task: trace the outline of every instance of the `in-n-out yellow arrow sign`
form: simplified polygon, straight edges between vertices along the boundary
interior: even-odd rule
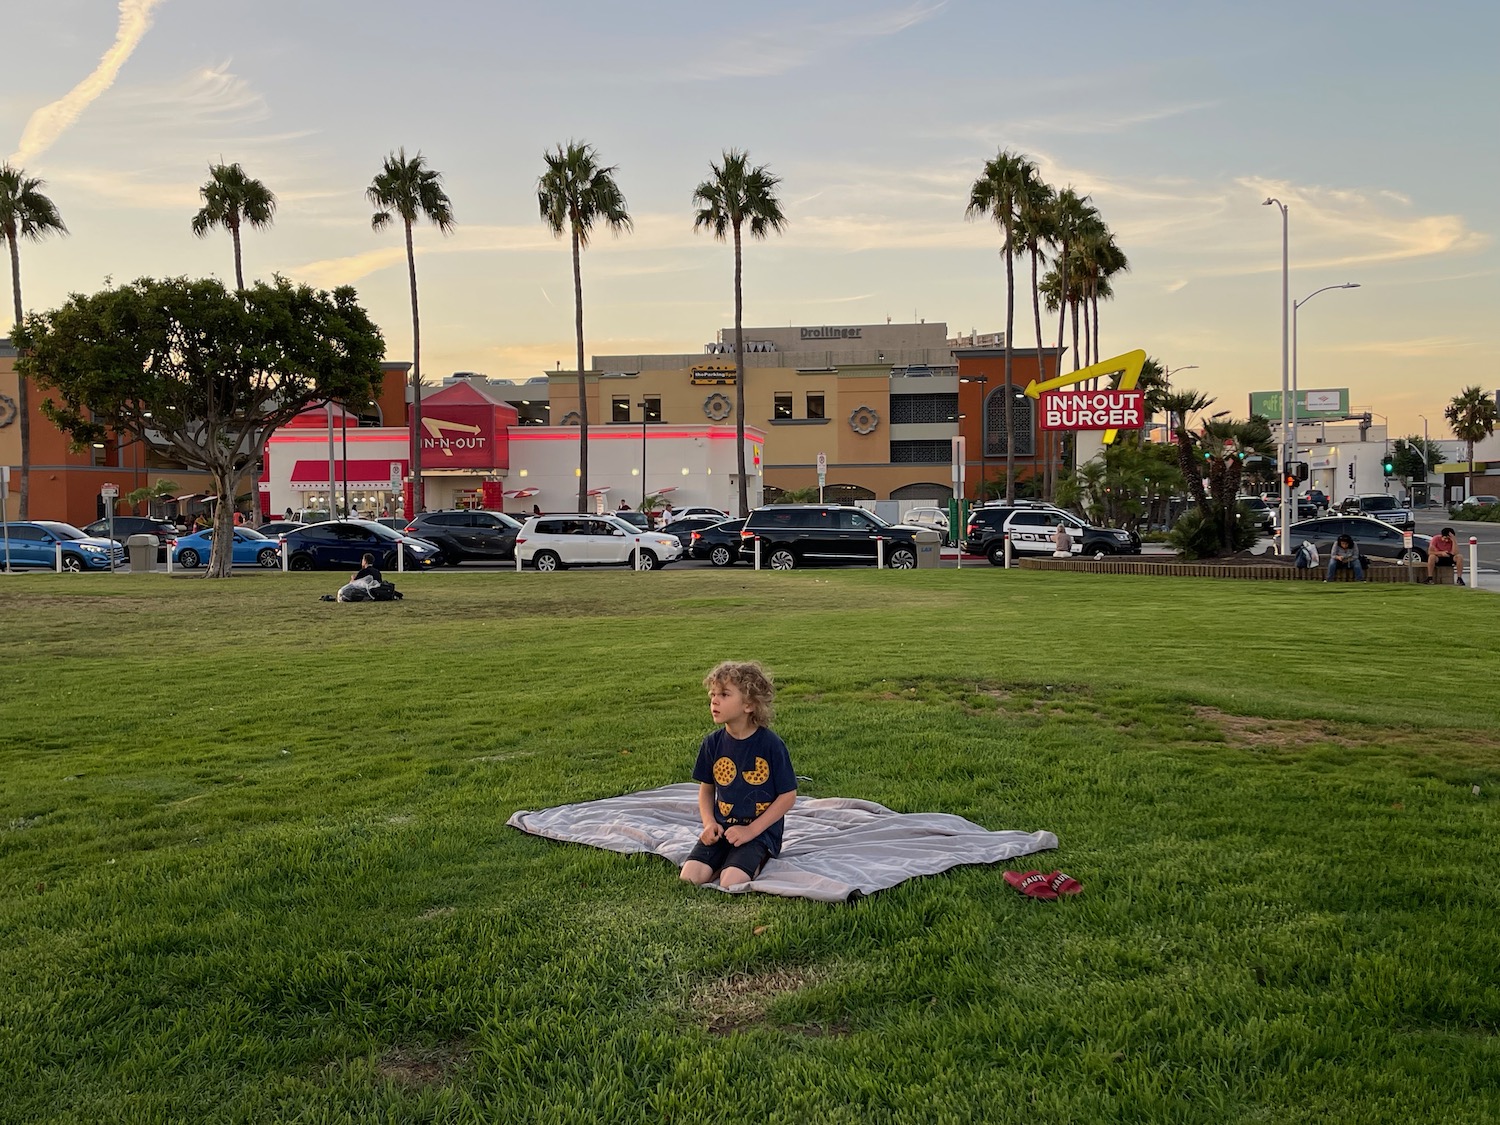
[[[452,452],[448,447],[443,431],[447,430],[478,435],[482,432],[481,427],[472,425],[467,425],[444,420],[424,417],[422,421],[423,427],[438,444],[445,456],[452,457]]]
[[[1136,387],[1147,357],[1145,350],[1137,349],[1047,381],[1033,383],[1027,386],[1024,393],[1037,400],[1043,392],[1078,383],[1094,378],[1118,374],[1122,377],[1114,389],[1121,390],[1132,390]],[[1118,433],[1117,429],[1105,430],[1102,436],[1103,444],[1108,445],[1113,443]]]

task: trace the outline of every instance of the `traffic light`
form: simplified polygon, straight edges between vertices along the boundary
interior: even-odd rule
[[[1283,483],[1290,489],[1295,489],[1298,482],[1298,477],[1289,465],[1288,471],[1283,474]]]
[[[1388,454],[1383,458],[1382,467],[1384,476],[1391,477],[1394,473],[1394,462],[1392,456]]]
[[[1355,481],[1355,466],[1352,462],[1348,467],[1348,476],[1351,481]]]
[[[1306,482],[1309,478],[1309,465],[1305,462],[1298,461],[1293,463],[1293,468],[1296,474],[1298,482]]]

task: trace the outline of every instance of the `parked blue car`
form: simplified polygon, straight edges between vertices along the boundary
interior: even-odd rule
[[[30,521],[3,524],[9,540],[9,555],[12,568],[55,568],[59,543],[62,549],[62,566],[65,571],[106,571],[125,563],[126,551],[122,545],[107,538],[91,537],[72,525],[56,521]]]
[[[407,536],[373,521],[361,520],[336,520],[309,525],[286,533],[281,541],[288,558],[288,569],[299,571],[326,569],[354,571],[359,568],[363,554],[370,552],[380,570],[390,572],[397,570],[397,549],[402,550],[407,570],[425,570],[442,565],[441,551],[437,546],[419,538]]]
[[[232,529],[233,535],[232,565],[239,566],[257,565],[267,569],[281,566],[278,541],[267,537],[257,531],[243,527],[236,527]],[[210,559],[213,535],[212,528],[179,538],[173,556],[175,564],[187,569],[195,568],[206,563]]]

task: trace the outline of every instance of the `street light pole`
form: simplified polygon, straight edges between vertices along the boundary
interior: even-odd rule
[[[987,485],[987,456],[985,426],[987,414],[987,376],[979,375],[978,376],[961,378],[959,383],[976,383],[980,385],[980,406],[979,415],[981,462],[981,479],[977,497],[979,504],[983,505],[985,501],[984,493]]]
[[[1288,408],[1289,384],[1289,218],[1287,205],[1269,196],[1262,205],[1275,205],[1281,213],[1283,230],[1282,245],[1282,343],[1281,436],[1282,456],[1279,468],[1280,486],[1280,500],[1281,554],[1290,555],[1290,490],[1286,483],[1286,466],[1291,459],[1288,452],[1289,426]]]
[[[1298,310],[1314,297],[1323,292],[1335,289],[1351,289],[1360,287],[1359,283],[1344,283],[1326,286],[1314,291],[1292,305],[1291,352],[1291,443],[1292,459],[1297,459],[1300,455],[1300,430],[1299,423],[1300,401],[1298,382],[1298,361],[1297,328]]]
[[[642,489],[641,512],[646,512],[647,485],[646,481],[647,469],[647,404],[643,401],[636,404],[641,411],[642,439],[641,471],[642,483]]]

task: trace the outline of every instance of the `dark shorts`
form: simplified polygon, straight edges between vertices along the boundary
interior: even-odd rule
[[[1439,567],[1444,566],[1451,567],[1455,567],[1454,555],[1445,553],[1440,553],[1435,555],[1435,560],[1434,565]]]
[[[687,860],[701,862],[717,873],[730,866],[742,871],[753,879],[770,857],[770,849],[760,837],[735,847],[722,837],[713,844],[696,843]]]

